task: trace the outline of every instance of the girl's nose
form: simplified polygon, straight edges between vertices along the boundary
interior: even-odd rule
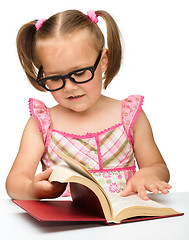
[[[67,91],[75,90],[77,87],[77,83],[72,82],[68,77],[66,80],[65,78],[65,82],[64,91],[68,92]]]

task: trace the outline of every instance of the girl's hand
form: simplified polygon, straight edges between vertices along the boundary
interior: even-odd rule
[[[129,181],[124,189],[120,195],[124,197],[132,194],[137,192],[141,198],[141,199],[145,200],[149,200],[148,196],[146,192],[147,190],[153,192],[154,194],[158,194],[160,190],[163,194],[167,194],[169,192],[168,189],[171,189],[171,186],[167,183],[165,181],[161,181],[153,172],[151,169],[147,168],[142,168],[144,169],[141,169],[133,175],[133,176]]]
[[[66,187],[66,184],[64,183],[57,183],[59,182],[50,183],[48,180],[53,170],[50,168],[36,175],[33,180],[31,184],[30,183],[30,188],[31,196],[34,196],[35,199],[50,198],[54,198],[58,197],[62,194]]]

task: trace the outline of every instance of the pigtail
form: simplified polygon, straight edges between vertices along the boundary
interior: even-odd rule
[[[29,80],[33,86],[37,89],[41,91],[44,91],[36,82],[37,75],[36,70],[36,68],[34,64],[34,58],[33,54],[34,50],[34,45],[36,32],[35,23],[37,22],[36,20],[28,23],[27,23],[21,27],[17,35],[17,40],[16,38],[17,46],[17,50],[20,62]]]
[[[112,80],[119,70],[121,65],[122,51],[120,38],[120,34],[119,29],[115,21],[111,16],[110,14],[105,11],[101,10],[99,11],[95,11],[96,14],[104,19],[106,24],[107,30],[107,40],[109,52],[108,55],[109,60],[108,67],[104,75],[105,80],[104,85],[104,89],[106,89],[108,85]]]

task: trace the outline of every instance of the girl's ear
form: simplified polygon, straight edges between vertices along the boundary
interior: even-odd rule
[[[101,61],[101,66],[102,72],[105,72],[107,70],[108,64],[108,49],[104,49],[102,52]]]

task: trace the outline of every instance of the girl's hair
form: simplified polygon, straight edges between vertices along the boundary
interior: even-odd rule
[[[76,31],[86,29],[90,31],[90,35],[96,49],[98,52],[104,48],[105,42],[104,37],[100,29],[97,24],[90,20],[86,15],[81,12],[77,10],[69,10],[62,12],[58,13],[52,16],[44,22],[41,28],[37,32],[35,25],[37,20],[32,21],[22,26],[19,31],[17,37],[17,49],[19,58],[23,68],[29,80],[34,87],[41,91],[45,90],[36,83],[37,76],[38,70],[41,66],[37,58],[35,50],[36,50],[36,44],[38,40],[44,40],[53,37],[63,36],[67,34],[70,34]],[[107,29],[108,56],[108,66],[106,71],[104,74],[104,87],[105,89],[119,71],[121,63],[122,51],[121,46],[120,35],[118,27],[116,23],[109,13],[105,11],[99,10],[101,11],[95,11],[96,15],[102,17],[105,21]]]

